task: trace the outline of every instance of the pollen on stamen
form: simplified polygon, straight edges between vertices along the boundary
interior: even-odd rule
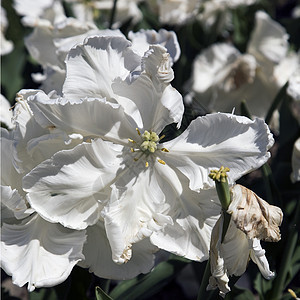
[[[134,148],[130,148],[130,150],[132,153],[135,152]]]
[[[165,161],[161,160],[163,159],[158,159],[157,161],[162,164],[165,165],[166,164]]]
[[[160,150],[164,152],[171,152],[166,148],[161,148]]]
[[[146,160],[145,167],[148,168],[149,166],[149,164]]]
[[[165,136],[165,135],[163,135],[158,139],[161,140],[166,137]]]
[[[139,136],[141,136],[141,133],[139,129],[137,127],[136,130]]]
[[[129,138],[128,137],[128,141],[132,143],[137,143],[135,141]]]

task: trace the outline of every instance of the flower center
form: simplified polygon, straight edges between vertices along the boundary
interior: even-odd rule
[[[160,137],[158,135],[156,132],[152,131],[145,130],[143,134],[142,135],[138,128],[136,129],[138,134],[141,138],[142,139],[141,143],[137,143],[135,140],[129,138],[128,141],[132,143],[135,147],[131,147],[131,152],[140,152],[140,155],[135,156],[134,159],[135,161],[139,160],[142,156],[146,155],[146,157],[151,154],[155,153],[158,148],[159,141],[163,138],[164,138],[164,135]],[[163,152],[169,152],[169,150],[165,148],[160,148],[159,150]],[[158,159],[157,158],[158,163],[165,164],[164,160]],[[147,161],[146,160],[145,165],[147,167],[149,166],[149,162]]]
[[[157,145],[159,141],[159,139],[158,135],[154,132],[150,131],[150,132],[146,130],[141,136],[143,140],[142,145],[141,143],[140,148],[143,152],[147,152],[154,153],[157,149]]]

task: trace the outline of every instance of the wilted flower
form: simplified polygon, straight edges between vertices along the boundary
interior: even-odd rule
[[[221,240],[223,224],[223,214],[220,218],[213,229],[210,252],[211,271],[212,275],[209,282],[208,289],[220,288],[220,295],[224,296],[230,289],[228,285],[230,275],[241,276],[246,270],[250,258],[257,264],[263,276],[267,279],[274,277],[274,273],[270,271],[268,262],[265,256],[265,252],[260,245],[260,240],[275,242],[280,240],[279,226],[281,225],[283,215],[281,209],[278,207],[270,205],[250,190],[240,185],[235,185],[231,190],[231,202],[228,208],[227,213],[231,215],[230,223],[223,241]]]

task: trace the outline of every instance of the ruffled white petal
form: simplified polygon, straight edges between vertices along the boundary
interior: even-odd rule
[[[19,174],[14,167],[12,153],[13,149],[13,145],[12,132],[8,132],[5,128],[1,128],[1,136],[0,140],[1,148],[1,170],[0,174],[1,178],[1,222],[13,222],[17,219],[21,219],[26,217],[34,211],[28,208],[25,199],[25,194],[22,189],[22,175]]]
[[[11,223],[16,221],[16,219],[19,220],[25,218],[34,212],[34,210],[28,207],[25,200],[19,193],[17,189],[13,189],[9,186],[1,186],[1,222],[7,223]]]
[[[126,82],[116,82],[113,86],[114,91],[126,101],[129,99],[134,103],[134,109],[129,113],[137,123],[139,127],[145,130],[152,130],[159,134],[165,126],[171,123],[178,123],[178,127],[181,122],[184,110],[182,98],[178,91],[174,89],[170,84],[162,90],[157,90],[152,80],[145,74],[143,74],[130,84]]]
[[[260,242],[258,239],[254,239],[249,241],[250,252],[250,256],[252,260],[256,263],[260,271],[264,278],[268,280],[272,279],[275,275],[275,273],[269,270],[269,264],[265,255],[265,250],[261,248]]]
[[[128,138],[134,138],[137,134],[135,129],[137,126],[131,118],[124,113],[124,109],[119,104],[113,104],[102,99],[88,99],[80,100],[76,103],[71,103],[64,98],[59,98],[53,99],[44,93],[36,91],[36,94],[30,97],[29,105],[34,112],[37,121],[43,128],[56,127],[70,134],[75,132],[80,134],[85,137],[100,137],[123,144],[128,142]]]
[[[47,160],[38,166],[25,176],[23,182],[24,188],[28,193],[28,200],[33,208],[43,217],[51,222],[58,222],[67,227],[74,229],[83,229],[96,223],[100,216],[101,202],[106,201],[108,197],[107,192],[102,191],[115,177],[117,172],[121,167],[122,158],[118,157],[123,146],[116,146],[98,139],[90,144],[86,143],[79,145],[72,150],[61,151],[54,155],[51,159]]]
[[[218,44],[215,44],[210,47],[206,49],[199,55],[196,58],[193,65],[192,90],[198,93],[203,93],[211,87],[220,85],[223,81],[232,68],[231,66],[237,59],[241,55],[239,51],[234,47],[229,44],[222,43]]]
[[[267,161],[270,156],[268,149],[272,146],[274,141],[272,135],[263,120],[259,119],[251,120],[245,117],[221,113],[207,115],[195,119],[183,133],[178,137],[169,142],[161,144],[171,152],[161,154],[163,160],[168,164],[181,171],[190,181],[190,188],[195,190],[214,185],[213,181],[207,177],[211,169],[219,169],[222,165],[230,168],[229,178],[232,183],[246,173],[251,171],[259,167]]]
[[[83,253],[86,259],[78,264],[85,268],[89,268],[89,271],[102,278],[105,278],[117,280],[123,280],[130,279],[141,273],[146,273],[150,271],[154,264],[154,257],[153,253],[158,249],[150,243],[148,239],[145,239],[132,245],[132,258],[125,264],[116,264],[112,259],[112,254],[109,242],[107,238],[103,222],[99,222],[95,225],[87,228],[87,241],[83,249]]]
[[[219,294],[223,297],[231,290],[228,284],[229,283],[229,279],[228,275],[226,271],[226,267],[220,249],[221,233],[223,221],[223,216],[221,216],[215,225],[212,231],[210,249],[210,261],[211,275],[209,279],[209,283],[206,290],[213,290],[217,288],[220,290]]]
[[[158,182],[160,179],[151,167],[145,169],[145,165],[142,160],[136,162],[132,161],[131,165],[126,168],[124,173],[117,180],[112,187],[112,192],[110,202],[104,209],[102,213],[105,223],[105,227],[112,251],[112,258],[114,262],[121,263],[127,262],[131,258],[132,252],[131,245],[151,235],[153,231],[161,229],[164,225],[172,223],[171,219],[168,215],[164,215],[164,212],[168,206],[164,203],[166,195],[164,193]],[[149,162],[151,166],[154,162]]]
[[[14,112],[16,127],[13,133],[13,145],[12,150],[14,161],[14,165],[18,172],[28,172],[38,164],[51,156],[59,150],[72,148],[82,141],[82,137],[78,136],[70,135],[56,127],[48,121],[44,123],[40,122],[43,126],[38,123],[40,113],[34,114],[28,104],[27,98],[29,99],[35,95],[40,93],[44,96],[43,92],[31,90],[27,91],[23,90],[17,95],[19,99]]]
[[[241,276],[246,270],[250,256],[250,249],[248,240],[246,236],[242,231],[237,228],[233,221],[231,220],[226,234],[223,243],[220,244],[220,251],[221,255],[224,259],[225,267],[227,271],[228,275]],[[219,226],[221,231],[223,227],[223,219]]]
[[[288,49],[288,39],[289,37],[284,28],[278,23],[274,21],[270,18],[268,14],[262,11],[257,11],[255,17],[256,23],[249,42],[247,52],[253,55],[263,63],[264,59],[266,58],[273,63],[277,63],[281,61],[281,59],[285,57]]]
[[[0,106],[1,110],[0,115],[0,122],[4,123],[7,127],[7,128],[11,129],[14,128],[14,125],[12,121],[13,114],[11,110],[10,111],[11,106],[8,100],[1,94],[0,95]]]
[[[165,47],[170,55],[172,62],[176,62],[180,56],[180,47],[177,38],[176,33],[172,31],[168,31],[164,29],[160,29],[157,33],[155,30],[146,30],[142,29],[135,33],[131,31],[127,34],[132,43],[133,50],[137,52],[141,56],[143,56],[145,52],[149,49],[149,45],[158,44]]]
[[[170,208],[168,210],[173,220],[173,224],[167,224],[160,230],[153,233],[150,238],[151,242],[160,248],[195,261],[202,261],[208,258],[209,247],[212,229],[220,213],[220,207],[215,189],[204,191],[204,190],[199,193],[190,190],[188,186],[188,181],[181,173],[177,174],[167,165],[163,165],[157,164],[155,168],[160,179],[160,186],[166,197],[166,201]]]
[[[85,231],[73,231],[65,228],[60,225],[48,223],[37,215],[35,215],[22,224],[16,225],[12,225],[4,224],[1,233],[1,266],[8,275],[12,275],[13,283],[21,287],[28,282],[28,290],[32,291],[36,288],[56,285],[64,281],[69,275],[72,269],[77,262],[83,259],[82,250],[85,239]]]
[[[66,97],[70,99],[77,99],[89,97],[103,98],[106,97],[107,101],[116,102],[115,95],[111,87],[112,82],[118,78],[125,80],[136,68],[140,66],[140,57],[134,53],[130,47],[131,43],[122,37],[94,37],[87,38],[84,43],[77,46],[70,51],[66,61],[67,67],[67,77],[63,88],[63,92]]]

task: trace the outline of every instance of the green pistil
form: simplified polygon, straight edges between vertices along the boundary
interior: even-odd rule
[[[142,151],[149,151],[150,153],[154,153],[157,149],[157,143],[159,140],[159,139],[158,135],[154,132],[150,132],[146,130],[142,135],[142,139],[144,140],[140,147]]]
[[[230,170],[231,169],[222,166],[219,170],[212,170],[209,175],[209,177],[213,179],[215,181],[217,193],[221,204],[224,217],[224,220],[222,234],[222,238],[221,242],[223,242],[223,240],[227,231],[230,221],[231,216],[227,213],[227,211],[231,201],[230,194],[229,186],[228,185],[227,174]]]

